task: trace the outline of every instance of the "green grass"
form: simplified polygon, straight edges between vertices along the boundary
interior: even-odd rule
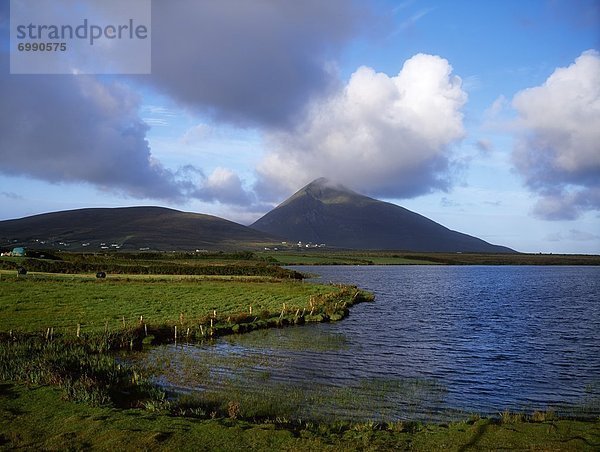
[[[286,427],[275,422],[256,424],[224,417],[210,418],[177,417],[140,409],[119,409],[103,407],[92,407],[63,400],[59,391],[46,387],[0,384],[0,450],[24,449],[29,450],[73,450],[88,449],[111,450],[293,450],[345,451],[366,450],[414,450],[421,451],[444,450],[597,450],[600,446],[600,423],[565,420],[556,420],[540,422],[520,422],[507,425],[491,419],[481,419],[443,425],[424,425],[408,422],[316,425],[308,423]]]
[[[296,250],[283,249],[279,251],[265,251],[254,253],[259,258],[274,260],[283,265],[406,265],[423,264],[430,265],[434,264],[455,265],[600,265],[600,256],[596,255],[521,254],[516,253],[508,254],[476,253],[421,253],[402,251],[384,251],[313,249],[306,250],[302,249]]]
[[[35,255],[24,258],[6,257],[0,258],[0,270],[8,270],[16,272],[17,268],[22,266],[30,272],[43,272],[57,274],[94,274],[100,271],[115,275],[130,275],[134,274],[147,275],[209,275],[232,276],[254,276],[273,277],[283,279],[302,279],[299,273],[284,269],[272,263],[270,259],[264,259],[257,257],[252,253],[223,255],[219,254],[207,256],[200,255],[196,256],[183,253],[175,254],[166,253],[162,256],[138,254],[134,255],[114,253],[106,254],[89,254],[61,253],[50,257],[40,252],[27,252]]]
[[[164,397],[164,392],[144,378],[140,372],[130,366],[121,365],[112,355],[102,351],[100,342],[87,341],[89,342],[59,340],[47,341],[37,338],[12,338],[0,341],[0,381],[12,381],[26,384],[49,385],[61,388],[65,399],[81,402],[96,406],[105,405],[123,406],[138,405],[146,400],[159,400]]]
[[[341,252],[314,250],[307,252],[291,252],[287,251],[275,252],[260,252],[255,254],[264,259],[271,259],[282,265],[395,265],[418,264],[438,264],[432,260],[408,258],[398,254],[385,252]]]
[[[123,329],[123,317],[127,327],[139,326],[142,315],[143,322],[152,325],[174,325],[179,323],[186,326],[204,321],[216,311],[219,320],[242,313],[248,313],[251,305],[255,316],[267,310],[271,314],[280,314],[285,303],[286,311],[293,313],[297,310],[308,309],[311,298],[338,294],[343,290],[338,286],[329,286],[290,281],[275,281],[221,280],[190,278],[124,277],[110,277],[105,280],[82,276],[59,277],[44,275],[29,275],[25,278],[18,278],[14,275],[2,274],[0,282],[0,331],[44,332],[51,327],[57,333],[75,335],[78,323],[82,333],[93,333],[104,332],[107,325],[110,331]]]

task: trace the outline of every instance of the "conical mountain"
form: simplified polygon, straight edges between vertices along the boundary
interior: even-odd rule
[[[515,252],[509,248],[492,244],[472,236],[451,230],[421,215],[394,204],[374,199],[357,193],[339,184],[320,178],[307,185],[250,226],[262,232],[286,238],[291,241],[311,242],[317,244],[323,243],[332,247],[355,249],[405,250],[427,252],[481,252],[500,253]]]
[[[58,247],[63,249],[96,251],[102,248],[132,250],[144,249],[159,250],[228,249],[253,248],[265,243],[276,243],[280,240],[254,229],[217,217],[203,214],[184,212],[166,208],[141,206],[141,207],[107,208],[92,208],[48,213],[12,220],[0,221],[0,246],[7,248],[11,246],[22,246],[40,248]]]

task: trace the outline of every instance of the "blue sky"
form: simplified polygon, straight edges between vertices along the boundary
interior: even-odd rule
[[[249,224],[309,181],[322,176],[337,180],[357,191],[399,204],[454,229],[525,252],[600,253],[600,0],[458,1],[366,1],[332,0],[328,2],[198,2],[152,2],[152,74],[136,76],[10,76],[6,56],[8,1],[0,9],[3,48],[0,81],[0,154],[0,220],[71,208],[152,205],[212,214]],[[23,132],[24,122],[35,128]]]

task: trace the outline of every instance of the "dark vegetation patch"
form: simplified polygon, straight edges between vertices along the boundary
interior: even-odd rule
[[[269,262],[265,259],[256,258],[252,252],[204,254],[200,253],[145,253],[135,254],[121,253],[99,254],[53,253],[49,259],[46,254],[34,250],[32,258],[28,255],[24,258],[14,259],[8,258],[0,259],[0,269],[16,269],[22,266],[29,271],[51,273],[72,274],[105,272],[109,274],[156,275],[201,275],[224,276],[258,276],[293,279],[302,279],[302,275],[298,272],[282,268]]]

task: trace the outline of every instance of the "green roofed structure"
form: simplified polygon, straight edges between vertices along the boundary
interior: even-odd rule
[[[25,249],[22,247],[14,247],[12,251],[12,256],[18,257],[22,257],[25,256]]]

